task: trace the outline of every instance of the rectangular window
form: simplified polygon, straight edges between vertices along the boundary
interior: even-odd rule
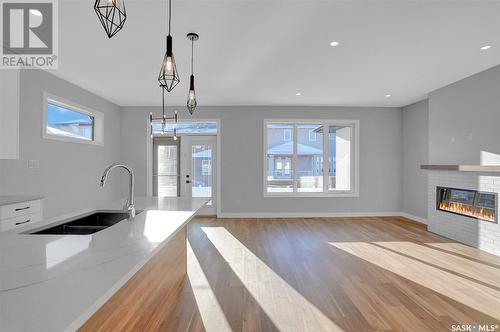
[[[294,146],[292,132],[294,125],[292,124],[280,123],[269,123],[267,126],[267,135],[269,139],[267,146],[267,191],[271,193],[293,193],[293,166]],[[286,141],[287,135],[289,139]]]
[[[187,134],[192,135],[200,134],[201,135],[217,135],[217,123],[214,121],[198,121],[194,122],[182,121],[176,122],[178,123],[167,122],[165,126],[164,132],[162,132],[162,126],[161,122],[157,121],[152,124],[152,130],[154,135],[173,135],[174,127],[176,128],[176,134],[179,135]]]
[[[102,145],[103,114],[99,112],[89,110],[81,106],[65,100],[45,94],[44,103],[44,119],[43,138],[54,139],[72,142],[96,144]]]
[[[317,136],[315,131],[314,130],[310,130],[309,133],[309,141],[314,142],[317,140]]]
[[[283,140],[286,142],[290,142],[292,139],[292,130],[290,129],[284,129],[283,132]]]
[[[358,196],[356,157],[358,151],[356,146],[359,122],[355,120],[323,120],[319,121],[301,120],[265,120],[265,127],[266,159],[265,196],[272,196]],[[288,141],[281,138],[289,138]]]

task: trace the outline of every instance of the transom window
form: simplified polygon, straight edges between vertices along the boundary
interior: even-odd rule
[[[358,121],[352,120],[347,120],[334,121],[330,120],[312,121],[282,120],[266,120],[264,133],[266,145],[265,160],[266,175],[264,181],[266,196],[286,196],[349,195],[353,196],[357,195],[357,179],[356,150]],[[329,135],[324,135],[325,131]]]

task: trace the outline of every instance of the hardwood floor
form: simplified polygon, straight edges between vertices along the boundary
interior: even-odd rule
[[[450,331],[454,324],[475,324],[500,325],[500,258],[427,232],[423,226],[395,217],[361,218],[204,219],[196,219],[188,227],[187,267],[188,275],[173,302],[156,309],[156,330],[167,331],[432,331]]]

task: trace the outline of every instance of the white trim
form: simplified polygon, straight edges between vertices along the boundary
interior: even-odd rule
[[[199,134],[206,136],[216,135],[217,144],[216,151],[217,165],[216,163],[217,201],[217,215],[221,214],[222,197],[221,192],[221,171],[222,165],[221,161],[222,149],[221,138],[222,134],[221,121],[218,117],[217,119],[178,119],[179,122],[216,122],[217,126],[217,134]],[[153,171],[153,165],[152,161],[153,155],[153,138],[150,134],[150,128],[149,117],[145,119],[147,136],[146,143],[146,157],[147,195],[148,197],[152,197],[153,191],[153,179],[152,175]],[[154,137],[165,137],[165,135],[154,135]],[[196,137],[198,134],[188,134]],[[178,136],[184,136],[184,134]]]
[[[401,212],[401,217],[404,217],[413,221],[423,224],[427,225],[427,219],[422,218],[414,215],[403,212]]]
[[[92,109],[81,105],[77,103],[43,91],[42,112],[42,138],[67,142],[103,146],[104,146],[104,113]],[[94,118],[93,131],[93,140],[88,140],[69,137],[65,137],[60,135],[51,134],[47,132],[47,107],[48,103],[53,104],[80,113],[92,116]]]
[[[286,213],[272,212],[264,213],[222,213],[217,215],[218,218],[301,218],[328,217],[372,217],[395,216],[402,216],[400,212],[323,212],[315,213],[285,212]]]
[[[281,119],[265,118],[263,121],[263,166],[263,196],[266,198],[287,197],[291,198],[300,197],[360,197],[360,147],[359,139],[360,125],[360,120],[337,119]],[[355,144],[351,144],[351,151],[355,150],[351,157],[354,165],[350,165],[353,169],[351,176],[351,191],[336,191],[316,193],[300,192],[296,191],[295,171],[296,172],[295,160],[297,157],[296,151],[297,143],[297,124],[320,124],[324,126],[347,125],[351,125],[354,132],[352,135]],[[272,193],[267,192],[267,143],[267,123],[274,123],[291,124],[295,127],[293,132],[294,140],[294,176],[293,180],[294,186],[294,192]],[[328,147],[323,146],[324,152]],[[325,182],[323,187],[325,189]]]
[[[279,213],[274,212],[268,213],[217,213],[217,218],[291,218],[314,218],[343,217],[347,218],[362,217],[403,217],[422,224],[427,224],[425,219],[402,212],[392,212],[335,212],[327,213],[329,212],[311,213],[297,213],[293,212]]]

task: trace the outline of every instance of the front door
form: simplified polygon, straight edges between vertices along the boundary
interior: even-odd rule
[[[173,138],[163,137],[155,137],[153,140],[153,196],[159,196],[176,197],[180,195],[180,165],[179,161],[180,151],[179,140],[173,140]]]
[[[216,189],[216,136],[207,136],[197,135],[195,136],[183,136],[181,139],[181,195],[185,197],[204,197],[211,198],[210,202],[201,210],[201,214],[205,214],[216,215],[217,196]]]

